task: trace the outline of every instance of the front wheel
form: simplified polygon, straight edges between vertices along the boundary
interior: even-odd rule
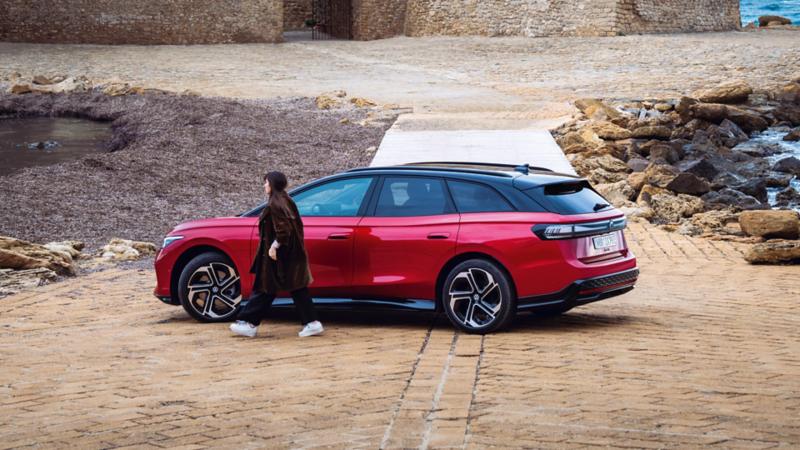
[[[212,252],[202,254],[191,260],[184,268],[179,280],[179,295],[182,306],[190,316],[201,322],[223,322],[232,320],[238,313],[242,297],[241,280],[232,261],[224,254]]]
[[[473,334],[487,334],[507,326],[514,318],[516,313],[517,299],[508,275],[495,263],[480,259],[473,259],[461,263],[452,269],[445,281],[442,294],[444,308],[450,321],[462,331]]]

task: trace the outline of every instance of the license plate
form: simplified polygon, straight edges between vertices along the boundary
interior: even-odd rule
[[[617,239],[615,234],[611,234],[607,235],[595,237],[593,239],[594,249],[602,249],[617,246]]]

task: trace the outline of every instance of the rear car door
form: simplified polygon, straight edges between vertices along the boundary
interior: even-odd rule
[[[459,220],[443,178],[419,176],[385,176],[376,191],[368,213],[359,224],[356,237],[354,259],[355,268],[353,287],[357,297],[375,299],[424,299],[433,300],[435,296],[435,283],[439,270],[454,255],[459,226]]]

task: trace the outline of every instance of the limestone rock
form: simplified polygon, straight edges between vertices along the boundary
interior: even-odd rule
[[[40,268],[36,269],[19,270],[7,269],[0,269],[0,295],[12,295],[20,292],[25,289],[32,287],[39,286],[43,280],[48,280],[56,278],[57,274],[52,270],[45,268]]]
[[[43,75],[37,75],[33,77],[32,82],[36,84],[45,85],[50,85],[54,83],[47,77]]]
[[[628,177],[627,181],[633,190],[638,194],[647,182],[649,176],[644,173],[640,173],[634,172],[636,173],[631,173]]]
[[[50,92],[55,93],[83,93],[89,91],[92,87],[92,83],[88,81],[77,80],[76,78],[70,77],[61,82],[48,87]]]
[[[17,239],[6,237],[0,237],[0,268],[6,268],[20,270],[44,268],[51,270],[60,275],[70,276],[75,275],[76,269],[73,259],[70,254],[65,252],[52,250],[44,246]]]
[[[612,173],[631,173],[632,169],[622,161],[609,155],[607,155],[596,158],[585,159],[578,163],[580,170],[576,166],[576,171],[586,173],[588,173],[596,169],[601,168]]]
[[[586,158],[590,158],[599,157],[603,156],[608,155],[621,160],[624,158],[624,154],[622,152],[617,146],[611,145],[602,145],[600,147],[586,151],[583,156]]]
[[[102,92],[108,95],[114,96],[125,95],[132,95],[136,93],[132,86],[127,83],[114,83],[116,84],[111,84],[102,90]]]
[[[789,132],[783,139],[784,141],[788,141],[793,142],[800,141],[800,127]]]
[[[774,264],[800,259],[800,242],[776,242],[772,243],[768,242],[753,245],[744,252],[744,259],[751,264],[759,263]]]
[[[632,187],[624,180],[610,184],[598,184],[594,186],[595,190],[607,200],[615,207],[620,207],[624,205],[635,197],[636,193]]]
[[[682,218],[690,217],[695,214],[703,212],[705,205],[703,201],[699,198],[681,194],[674,196],[663,194],[657,194],[652,196],[651,201],[652,207],[657,215],[674,222],[679,222]]]
[[[62,242],[53,242],[43,245],[47,248],[53,251],[58,251],[68,253],[72,258],[74,260],[78,259],[81,255],[81,251],[84,247],[84,243],[76,241],[64,241]]]
[[[671,135],[670,129],[664,126],[643,126],[633,131],[631,137],[637,139],[651,139],[669,140]]]
[[[610,122],[597,122],[597,123],[590,125],[590,129],[601,138],[605,140],[623,140],[631,137],[631,131],[613,124]]]
[[[667,161],[671,165],[676,164],[680,159],[678,154],[675,149],[670,146],[664,145],[656,145],[651,148],[650,153],[651,160],[658,158],[662,158]]]
[[[779,238],[782,239],[796,239],[800,238],[800,217],[797,212],[789,210],[788,211],[770,210],[762,210],[758,211],[746,211],[742,212],[739,218],[739,223],[742,230],[746,235],[763,237],[767,239]]]
[[[323,93],[316,97],[316,103],[318,108],[323,109],[330,109],[340,105],[344,102],[343,98],[347,95],[344,91],[332,91],[330,92]]]
[[[717,123],[722,123],[726,118],[734,123],[747,133],[751,133],[755,131],[765,131],[768,127],[768,123],[762,118],[735,107],[722,104],[697,104],[690,107],[694,117]]]
[[[32,89],[30,85],[26,83],[22,84],[14,84],[10,89],[8,92],[12,94],[23,94],[32,92]]]
[[[766,27],[773,22],[777,22],[782,25],[791,25],[792,21],[789,19],[784,17],[773,15],[766,15],[758,18],[759,26],[762,27]]]
[[[669,195],[668,192],[660,188],[648,185],[644,185],[641,190],[636,200],[636,204],[643,205],[652,206],[652,197],[656,195],[665,194]]]
[[[693,120],[690,109],[691,106],[698,103],[696,99],[688,97],[682,97],[678,103],[675,108],[679,115],[683,123],[688,123]]]
[[[355,104],[357,108],[374,107],[378,104],[368,99],[355,97],[350,99],[350,103]]]
[[[556,143],[564,150],[575,145],[583,145],[586,143],[580,133],[572,131],[568,133],[564,136],[556,139]],[[586,148],[588,149],[588,145]]]
[[[598,99],[592,98],[583,98],[575,101],[574,104],[579,110],[585,114],[590,107],[596,107],[603,110],[609,119],[614,119],[619,117],[623,114],[617,110],[609,105],[606,104]]]
[[[778,160],[772,167],[772,171],[773,170],[777,172],[786,173],[794,175],[800,175],[800,162],[797,158],[792,156]]]
[[[713,88],[696,93],[695,96],[704,103],[722,103],[726,104],[743,102],[747,100],[749,95],[753,93],[753,89],[747,82],[740,80],[736,80],[723,83]]]
[[[700,158],[702,159],[691,161],[684,161],[678,164],[677,168],[682,172],[693,174],[698,177],[710,181],[714,179],[720,171],[705,158]]]
[[[137,260],[143,255],[154,254],[157,249],[155,245],[151,243],[113,238],[110,243],[102,248],[100,252],[102,257],[117,261],[132,260]]]
[[[800,94],[800,84],[795,83],[791,83],[791,84],[783,88],[782,92],[792,94]]]
[[[691,220],[691,224],[709,230],[711,230],[730,227],[734,225],[738,228],[739,213],[734,212],[734,208],[725,208],[723,209],[710,211],[693,215]]]
[[[800,126],[800,109],[782,106],[776,108],[771,111],[772,115],[779,120],[784,121],[790,122],[793,127]]]
[[[626,173],[614,172],[610,172],[602,168],[597,168],[586,178],[593,184],[598,185],[614,183],[624,181],[627,177]]]
[[[649,220],[656,217],[656,214],[654,210],[648,206],[644,205],[638,205],[634,206],[623,206],[619,208],[628,218],[636,218],[645,220]]]
[[[704,195],[710,191],[709,184],[691,173],[684,172],[678,175],[671,181],[667,184],[666,189],[679,194],[684,194],[696,196]]]

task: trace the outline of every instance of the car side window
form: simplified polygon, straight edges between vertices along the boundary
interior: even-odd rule
[[[444,180],[430,177],[387,177],[383,183],[376,207],[375,215],[383,217],[406,217],[450,214],[455,212],[446,190]]]
[[[352,217],[357,215],[372,182],[374,178],[370,177],[352,178],[330,182],[309,189],[292,196],[297,206],[301,216],[309,217],[322,216]]]
[[[476,183],[448,180],[447,183],[459,213],[505,212],[514,211],[514,208],[497,192],[488,186]]]

